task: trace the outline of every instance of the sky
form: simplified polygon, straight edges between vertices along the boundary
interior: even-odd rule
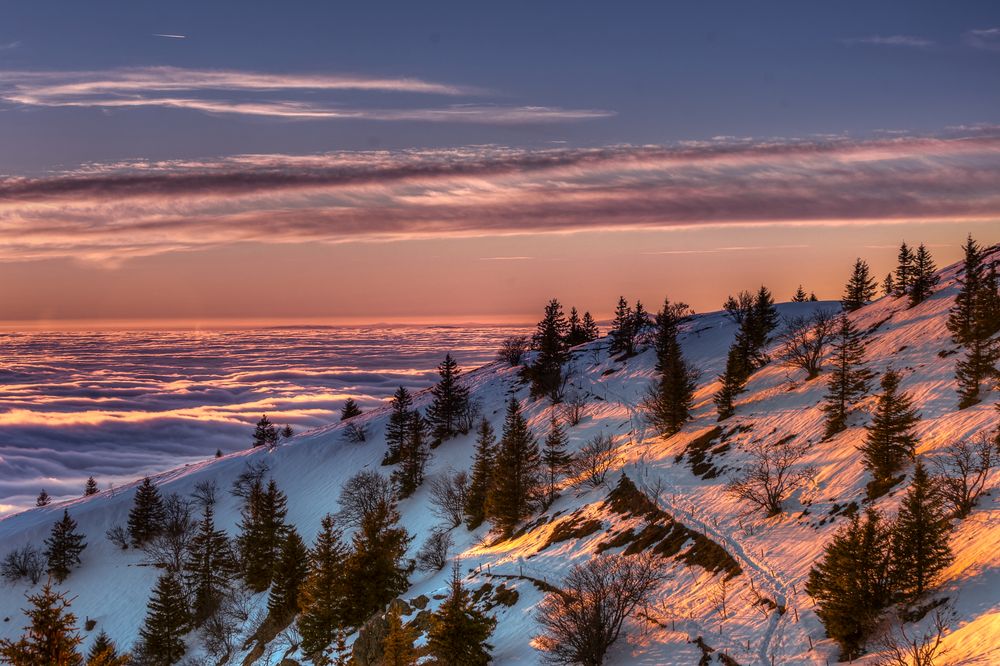
[[[727,293],[765,283],[784,299],[800,284],[822,298],[837,298],[856,256],[867,258],[879,275],[890,269],[898,242],[927,243],[941,266],[956,260],[968,232],[986,244],[1000,242],[1000,9],[996,2],[548,2],[462,3],[64,2],[3,3],[0,16],[0,319],[21,326],[69,325],[77,321],[526,321],[552,296],[607,317],[620,294],[654,305],[667,295],[703,311],[716,309]]]

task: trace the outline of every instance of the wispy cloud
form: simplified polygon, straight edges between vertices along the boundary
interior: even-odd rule
[[[860,44],[865,45],[897,47],[924,48],[934,46],[934,42],[928,39],[916,36],[908,35],[872,35],[867,37],[844,39],[844,43],[850,45]]]
[[[815,225],[1000,219],[1000,128],[979,127],[938,137],[914,136],[859,140],[850,139],[698,142],[672,146],[612,146],[603,148],[526,150],[497,147],[431,150],[347,152],[312,155],[244,155],[214,160],[87,165],[78,171],[39,178],[0,179],[0,260],[11,261],[45,257],[73,257],[104,261],[241,242],[340,242],[652,228],[665,229],[698,225]],[[752,248],[729,247],[717,251],[745,251]]]
[[[20,47],[21,43],[20,41],[13,41],[5,43],[0,43],[0,51],[16,49],[16,48]]]
[[[489,257],[479,257],[479,261],[521,261],[532,260],[536,257],[529,256],[493,256]]]
[[[969,45],[977,49],[993,51],[1000,51],[1000,28],[996,27],[970,30],[963,35],[963,40]]]
[[[187,37],[186,35],[163,33],[153,33],[152,36],[156,37],[172,39],[186,39]]]
[[[645,255],[694,255],[739,252],[747,252],[768,251],[809,248],[809,245],[801,244],[796,244],[792,245],[745,246],[738,246],[677,250],[647,251],[639,253]]]

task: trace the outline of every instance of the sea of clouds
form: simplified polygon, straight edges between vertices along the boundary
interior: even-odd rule
[[[186,331],[0,332],[0,515],[32,505],[42,487],[54,498],[78,496],[87,477],[93,474],[102,488],[186,463],[249,446],[253,425],[264,412],[278,425],[290,424],[297,433],[336,420],[343,402],[351,396],[365,409],[376,406],[400,386],[421,390],[436,381],[436,366],[449,351],[466,370],[492,360],[500,338],[520,331],[505,326],[391,327],[307,327]]]

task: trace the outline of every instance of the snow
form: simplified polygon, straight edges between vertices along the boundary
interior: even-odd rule
[[[715,461],[733,471],[747,458],[739,446],[758,438],[792,437],[811,446],[805,463],[817,468],[815,483],[791,497],[782,515],[768,519],[725,494],[726,474],[707,480],[694,475],[686,460],[674,462],[688,442],[717,425],[712,397],[736,326],[720,312],[694,316],[682,326],[684,355],[701,369],[693,420],[676,436],[662,440],[645,425],[637,407],[655,371],[652,349],[624,361],[608,358],[606,339],[576,348],[567,367],[572,369],[571,390],[587,395],[587,413],[579,425],[566,428],[572,450],[600,432],[611,434],[619,446],[617,463],[602,488],[564,486],[558,500],[545,512],[549,520],[508,541],[491,544],[486,526],[471,533],[462,526],[452,531],[468,588],[501,581],[494,575],[524,576],[557,583],[573,564],[586,560],[609,534],[642,521],[608,512],[601,504],[623,472],[679,522],[721,544],[740,564],[744,572],[729,582],[725,620],[715,603],[722,577],[674,559],[663,559],[665,578],[649,611],[655,622],[631,622],[626,638],[614,647],[609,664],[695,664],[702,653],[691,641],[698,637],[743,664],[825,664],[836,660],[837,649],[825,636],[804,586],[810,568],[844,518],[829,515],[834,506],[863,501],[867,479],[857,448],[875,397],[870,395],[851,417],[849,430],[822,442],[824,377],[806,383],[802,372],[773,362],[754,374],[738,401],[736,415],[721,425],[732,433],[730,450]],[[902,386],[920,411],[918,455],[931,456],[951,442],[997,426],[996,393],[988,393],[981,404],[958,412],[953,369],[958,358],[944,323],[956,291],[954,266],[941,271],[942,281],[932,298],[909,310],[904,299],[884,298],[850,315],[861,330],[874,328],[868,340],[868,358],[877,374],[891,367],[903,373]],[[98,621],[87,642],[103,628],[122,646],[135,641],[157,571],[142,564],[142,554],[118,550],[103,537],[108,527],[124,523],[134,492],[134,484],[94,496],[25,511],[0,520],[0,554],[25,542],[40,544],[53,522],[67,507],[88,537],[82,565],[62,586],[73,595],[76,616]],[[304,432],[273,451],[251,450],[193,464],[156,476],[161,491],[190,494],[197,482],[213,478],[224,492],[248,462],[264,460],[289,499],[288,518],[310,542],[324,513],[335,512],[341,483],[361,469],[381,469],[387,407],[359,416],[370,432],[364,444],[347,443],[339,423]],[[952,533],[955,562],[945,571],[936,593],[952,600],[957,618],[946,640],[947,653],[940,663],[1000,663],[1000,473],[994,470],[979,506]],[[463,380],[499,433],[506,399],[522,399],[529,422],[541,439],[546,431],[551,408],[545,400],[532,401],[516,369],[492,363],[466,373]],[[499,623],[493,638],[495,663],[537,664],[543,657],[530,643],[538,630],[532,615],[542,595],[528,579],[503,580],[520,594],[515,606],[494,608]],[[412,535],[411,556],[435,525],[426,485],[400,505],[402,522]],[[475,433],[446,442],[434,451],[427,475],[471,467]],[[0,587],[0,637],[14,637],[22,628],[25,585]],[[558,542],[540,551],[555,523],[572,513],[601,520],[606,528],[587,537]],[[447,586],[449,568],[440,573],[415,573],[404,599],[441,594]],[[216,521],[234,535],[239,513],[238,500],[223,492]],[[836,303],[782,303],[778,309],[785,317],[839,307]],[[876,505],[891,514],[901,494],[900,486]],[[754,590],[787,610],[783,613],[754,604]],[[426,408],[431,398],[426,391],[415,394],[415,407]],[[196,636],[191,638],[192,655],[200,655]]]

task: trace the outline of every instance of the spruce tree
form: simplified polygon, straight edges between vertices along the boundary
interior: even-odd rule
[[[166,518],[163,502],[158,489],[147,476],[137,489],[128,520],[128,530],[132,546],[137,548],[143,546],[162,531]]]
[[[84,496],[91,496],[99,493],[98,485],[96,481],[93,476],[90,476],[87,481],[84,488]]]
[[[282,543],[275,570],[274,581],[269,594],[268,603],[268,610],[272,619],[280,624],[294,616],[299,610],[298,603],[299,591],[309,572],[309,552],[304,542],[294,528],[289,528]]]
[[[938,575],[953,559],[948,542],[950,524],[942,501],[922,463],[918,460],[915,466],[911,484],[901,503],[894,526],[893,535],[893,579],[895,586],[909,598],[914,600],[922,596]]]
[[[386,430],[385,436],[387,447],[387,451],[382,462],[384,466],[398,463],[400,450],[404,443],[409,439],[413,414],[411,410],[412,406],[412,399],[406,387],[400,386],[395,392],[391,401],[391,411]]]
[[[429,455],[428,437],[426,421],[421,417],[419,413],[415,412],[412,417],[409,435],[399,450],[398,465],[391,475],[391,479],[395,485],[400,498],[409,497],[422,483],[424,479],[424,472]]]
[[[981,385],[997,374],[995,366],[1000,354],[1000,345],[992,339],[976,336],[967,344],[965,357],[956,363],[956,378],[959,389],[959,409],[964,409],[979,403],[981,399]]]
[[[45,489],[42,489],[36,499],[36,507],[43,507],[48,505],[51,503],[51,499],[49,495]]]
[[[528,374],[532,382],[532,395],[536,397],[545,395],[556,401],[558,397],[562,382],[562,365],[569,358],[566,343],[569,327],[558,299],[552,299],[546,306],[543,318],[537,325],[532,344],[537,353]]]
[[[182,586],[175,573],[168,569],[158,579],[148,606],[148,610],[144,625],[140,630],[140,647],[141,663],[169,666],[180,660],[187,649],[182,636],[190,630],[191,622]]]
[[[797,289],[792,298],[792,302],[804,302],[808,301],[808,297],[801,284],[800,284]]]
[[[977,299],[979,314],[977,319],[981,322],[982,327],[981,334],[989,338],[1000,331],[1000,279],[997,272],[997,262],[993,262],[983,282],[980,295]]]
[[[855,263],[852,274],[845,288],[845,292],[841,302],[844,309],[849,312],[856,310],[864,306],[874,298],[877,289],[875,281],[871,277],[868,263],[858,257]]]
[[[545,440],[541,456],[541,461],[545,468],[546,480],[546,504],[551,504],[555,497],[556,480],[567,468],[572,458],[566,451],[567,438],[554,413],[551,418],[549,432]]]
[[[900,247],[897,260],[897,266],[895,274],[895,295],[900,296],[909,295],[912,284],[915,277],[914,272],[914,266],[915,258],[911,250],[904,241]]]
[[[648,417],[661,436],[668,437],[680,431],[681,427],[689,420],[693,401],[693,395],[696,384],[696,372],[689,366],[684,358],[678,339],[679,309],[665,298],[663,307],[656,315],[653,342],[657,356],[656,369],[660,375],[658,380],[653,386],[644,403],[644,408]]]
[[[416,626],[405,624],[402,620],[400,610],[392,607],[386,615],[387,631],[382,648],[382,658],[380,662],[381,666],[415,666],[420,653],[414,645],[421,632]]]
[[[936,268],[932,258],[925,245],[921,243],[914,258],[913,279],[910,288],[910,307],[918,305],[928,298],[939,281],[939,277],[936,273]]]
[[[53,591],[51,583],[46,581],[41,591],[33,595],[26,595],[31,608],[24,610],[30,622],[21,638],[15,642],[7,639],[0,639],[0,660],[12,666],[77,666],[82,662],[78,649],[82,641],[76,630],[76,616],[69,610],[71,602],[64,593]]]
[[[496,440],[493,428],[487,420],[483,418],[477,432],[476,449],[465,504],[466,526],[471,530],[480,526],[485,519],[487,494],[492,483],[492,474],[494,463]]]
[[[576,307],[571,307],[570,314],[568,320],[568,330],[565,341],[566,347],[573,347],[586,341],[583,326],[578,312]]]
[[[469,389],[458,383],[460,371],[457,363],[449,353],[438,367],[440,380],[432,389],[433,400],[427,412],[427,420],[431,431],[433,447],[458,434],[465,434],[464,420],[469,410]]]
[[[886,371],[881,380],[882,392],[879,396],[871,423],[866,427],[867,435],[865,442],[860,448],[863,454],[865,466],[872,472],[876,482],[886,482],[900,470],[904,461],[913,457],[916,441],[912,428],[920,417],[912,407],[912,401],[908,395],[899,391],[900,376],[891,369]]]
[[[957,344],[966,345],[974,339],[974,329],[977,318],[977,302],[982,292],[982,287],[985,275],[984,271],[982,250],[970,234],[963,248],[964,254],[963,268],[956,280],[960,288],[949,314],[947,325],[953,339]]]
[[[823,557],[810,571],[806,589],[817,604],[817,615],[823,623],[827,633],[840,646],[842,660],[851,660],[861,655],[868,635],[875,629],[881,611],[890,603],[890,531],[884,526],[881,516],[873,509],[867,512],[863,522],[858,515],[852,516],[850,523],[839,530],[825,548]]]
[[[983,262],[983,253],[970,235],[965,246],[965,263],[962,276],[958,278],[960,288],[949,316],[948,326],[955,341],[965,346],[965,357],[956,363],[956,377],[959,387],[959,408],[963,409],[978,403],[980,398],[981,385],[997,374],[995,366],[1000,356],[1000,343],[992,338],[1000,327],[1000,297],[997,293],[995,266],[987,274]]]
[[[277,445],[278,439],[278,431],[274,425],[265,414],[261,418],[257,423],[253,434],[252,447],[266,446],[272,448]]]
[[[764,350],[770,339],[770,335],[778,325],[780,318],[774,303],[772,294],[765,286],[761,286],[755,297],[750,315],[744,322],[743,329],[749,345],[750,356],[756,367],[761,367],[770,361]]]
[[[826,415],[824,437],[829,438],[847,428],[847,417],[853,405],[868,392],[871,373],[865,366],[865,344],[862,336],[845,313],[839,319],[832,357],[833,371],[828,380],[825,402],[822,408]]]
[[[362,410],[353,398],[348,398],[342,408],[340,418],[341,422],[346,420],[362,414]]]
[[[610,340],[609,355],[623,354],[630,357],[635,351],[635,344],[637,332],[635,314],[623,295],[619,300],[616,309],[615,315],[609,335]]]
[[[888,297],[896,295],[896,289],[894,281],[892,272],[889,272],[886,276],[882,283],[882,288],[883,296]]]
[[[291,425],[287,424],[281,429],[281,438],[286,440],[291,439],[294,435],[294,431]]]
[[[302,650],[315,664],[324,663],[321,658],[325,650],[335,639],[339,630],[343,625],[343,607],[345,598],[350,592],[344,576],[344,566],[347,550],[342,541],[342,531],[337,527],[333,516],[328,514],[322,519],[321,527],[313,547],[308,556],[308,573],[299,590],[299,604],[301,612],[297,625],[302,637]]]
[[[652,324],[650,316],[641,302],[637,299],[633,315],[632,320],[633,342],[633,351],[636,351],[640,343],[644,342],[648,330]]]
[[[229,539],[224,531],[216,529],[214,521],[214,504],[208,501],[203,508],[203,515],[189,546],[184,567],[184,578],[191,595],[192,619],[195,625],[199,625],[214,614],[219,607],[224,596],[230,588],[239,568]]]
[[[537,443],[522,414],[520,403],[513,397],[509,402],[502,435],[495,459],[494,469],[502,472],[494,475],[492,484],[487,496],[487,515],[505,538],[509,537],[518,523],[530,515],[539,496],[540,484],[541,461]]]
[[[88,652],[86,662],[86,666],[127,666],[132,662],[131,655],[127,653],[119,654],[116,645],[103,629],[98,635]]]
[[[76,531],[77,523],[70,517],[68,510],[64,510],[63,517],[53,525],[50,535],[45,541],[46,549],[47,571],[57,582],[62,583],[70,574],[73,568],[80,565],[81,561],[80,555],[87,545],[84,541],[84,536]]]
[[[752,371],[750,361],[747,357],[745,348],[738,339],[731,347],[728,353],[726,364],[723,374],[719,376],[721,385],[713,398],[716,405],[719,422],[725,420],[735,414],[735,397],[744,390],[747,381]]]
[[[428,651],[436,663],[445,666],[485,666],[491,662],[490,652],[493,646],[487,642],[496,625],[496,620],[487,616],[475,607],[461,581],[457,561],[453,569],[450,594],[432,615],[427,641]]]
[[[259,479],[252,486],[243,508],[240,526],[241,532],[237,540],[243,576],[248,588],[255,592],[263,592],[272,582],[279,553],[288,528],[285,523],[287,511],[287,499],[284,493],[279,490],[275,481],[271,479],[265,487]]]
[[[582,324],[584,342],[590,342],[600,338],[600,332],[596,322],[588,311],[584,313]]]

